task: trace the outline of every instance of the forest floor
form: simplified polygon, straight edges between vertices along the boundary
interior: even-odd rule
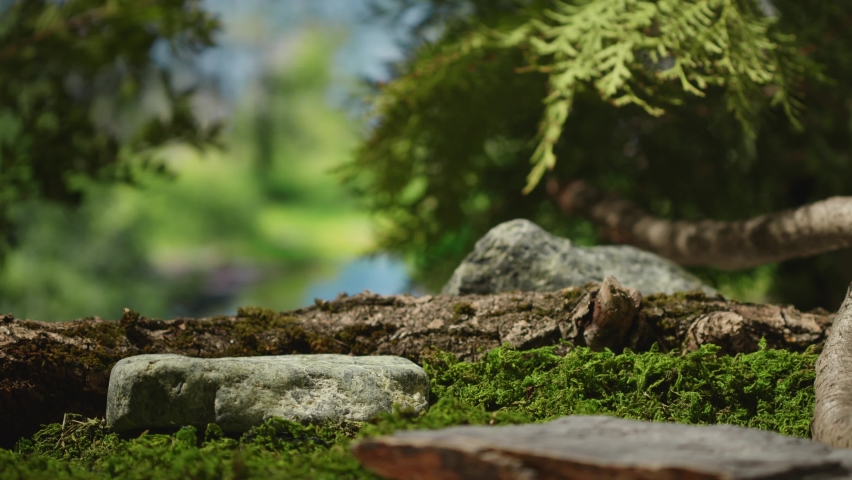
[[[0,480],[49,478],[194,479],[308,478],[312,479],[379,478],[359,465],[350,448],[358,439],[408,429],[432,429],[465,424],[500,425],[548,421],[561,416],[576,414],[601,414],[634,419],[692,424],[733,424],[807,438],[813,410],[816,353],[767,349],[764,341],[756,353],[725,355],[716,346],[708,345],[685,355],[653,349],[643,353],[594,352],[584,347],[571,348],[563,356],[558,345],[522,351],[504,346],[495,348],[474,362],[462,362],[449,352],[429,351],[421,360],[431,380],[430,408],[421,415],[398,411],[365,424],[303,426],[275,418],[237,438],[227,436],[212,423],[203,431],[188,426],[174,432],[149,432],[127,437],[109,431],[104,420],[67,414],[63,422],[46,425],[34,436],[20,440],[12,450],[0,450]]]

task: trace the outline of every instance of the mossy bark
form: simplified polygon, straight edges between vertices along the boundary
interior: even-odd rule
[[[8,447],[23,436],[33,434],[41,423],[59,422],[66,411],[93,417],[104,415],[109,372],[119,359],[144,353],[172,353],[198,357],[248,356],[300,353],[334,353],[354,355],[398,355],[419,362],[425,350],[438,349],[454,353],[460,360],[471,361],[504,342],[523,349],[558,344],[563,352],[575,345],[641,351],[656,343],[661,351],[692,350],[705,343],[719,344],[726,353],[753,352],[762,336],[769,347],[801,351],[812,345],[821,346],[834,317],[827,312],[802,313],[791,307],[737,303],[699,293],[637,297],[612,281],[605,283],[612,290],[598,300],[599,284],[547,293],[517,292],[489,295],[443,296],[380,296],[367,292],[350,297],[342,295],[333,301],[317,301],[316,306],[280,313],[254,307],[240,309],[236,316],[195,319],[181,318],[166,321],[145,318],[127,309],[119,323],[92,318],[60,323],[35,322],[0,315],[0,446]],[[614,302],[612,298],[634,298],[639,308]],[[620,328],[609,328],[601,322],[616,322]]]

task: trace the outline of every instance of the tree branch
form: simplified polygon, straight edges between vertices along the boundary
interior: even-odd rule
[[[852,246],[852,197],[834,197],[797,208],[772,213],[745,220],[727,222],[710,220],[690,221],[671,221],[652,216],[630,202],[602,193],[580,180],[573,181],[564,188],[553,178],[547,185],[548,192],[563,213],[580,215],[602,227],[604,235],[613,242],[628,244],[656,253],[683,265],[710,266],[722,269],[737,270],[795,258],[801,258]]]

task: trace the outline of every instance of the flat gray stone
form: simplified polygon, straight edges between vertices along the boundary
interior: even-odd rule
[[[116,431],[177,427],[188,425],[204,427],[209,423],[217,423],[225,432],[243,432],[273,416],[304,423],[316,423],[350,421],[367,421],[382,412],[391,412],[394,404],[420,411],[428,406],[429,380],[423,369],[407,359],[391,356],[371,356],[357,357],[331,354],[220,358],[195,358],[170,354],[149,354],[125,358],[116,363],[111,372],[108,389],[106,416],[109,427]]]
[[[424,430],[408,431],[363,441],[354,446],[355,454],[365,467],[388,479],[407,479],[414,470],[422,480],[447,478],[464,479],[482,478],[525,479],[606,479],[637,480],[659,479],[722,480],[793,479],[828,480],[852,478],[852,450],[835,448],[806,439],[786,436],[771,432],[728,425],[701,426],[629,420],[605,416],[567,416],[548,423],[500,427],[467,426],[428,431]]]
[[[606,276],[613,276],[625,287],[638,290],[644,295],[660,292],[670,294],[680,291],[699,290],[711,296],[719,293],[673,262],[657,255],[631,246],[606,246],[584,247],[574,246],[571,240],[552,235],[534,223],[524,219],[517,219],[497,225],[477,242],[474,249],[457,268],[441,293],[450,295],[502,293],[514,290],[544,292],[554,291],[573,286],[580,287],[589,282],[601,283]]]

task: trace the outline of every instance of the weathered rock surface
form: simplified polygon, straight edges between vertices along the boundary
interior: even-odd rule
[[[365,467],[389,479],[470,479],[489,478],[533,480],[538,479],[700,480],[793,479],[852,479],[852,450],[834,448],[805,439],[785,436],[776,433],[727,425],[701,426],[628,420],[603,416],[569,416],[547,423],[503,427],[465,426],[433,431],[409,431],[363,441],[354,446],[355,454]]]
[[[382,412],[391,412],[394,404],[419,411],[428,405],[429,380],[424,370],[407,359],[390,356],[356,357],[341,355],[299,355],[206,359],[169,354],[148,354],[121,359],[112,370],[108,388],[106,418],[110,427],[117,431],[190,425],[205,427],[209,423],[217,423],[224,431],[243,432],[273,416],[304,423],[367,421]]]
[[[547,292],[573,286],[580,287],[589,282],[602,282],[606,276],[613,276],[626,287],[638,290],[644,295],[662,292],[668,294],[680,291],[700,290],[710,296],[717,295],[716,291],[671,261],[652,253],[630,246],[606,246],[584,247],[574,246],[570,239],[555,237],[534,223],[524,219],[516,219],[496,226],[477,242],[474,249],[459,266],[443,289],[442,294],[452,295],[501,293],[515,290],[526,291]]]

